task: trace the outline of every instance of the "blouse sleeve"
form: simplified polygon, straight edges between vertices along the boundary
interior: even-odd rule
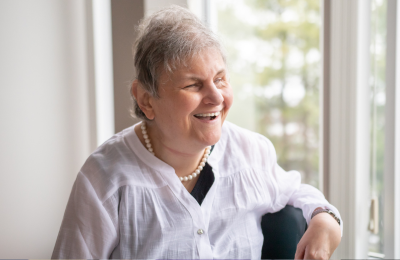
[[[297,208],[302,209],[303,215],[309,225],[311,220],[311,216],[314,210],[319,207],[329,209],[334,212],[337,217],[341,220],[340,222],[341,232],[343,232],[343,223],[339,211],[327,201],[321,191],[310,185],[306,184],[301,184],[301,176],[299,172],[295,171],[285,171],[276,163],[276,154],[272,144],[269,145],[273,151],[269,153],[273,155],[271,174],[273,178],[273,188],[275,191],[275,199],[273,205],[273,210],[274,212],[278,211],[287,205],[291,205]]]
[[[80,172],[73,186],[58,236],[52,256],[52,259],[102,259],[109,258],[118,241],[117,230],[103,204],[99,199],[94,188],[84,174]]]

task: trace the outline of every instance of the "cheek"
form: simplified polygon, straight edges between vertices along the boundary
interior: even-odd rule
[[[223,94],[224,96],[224,100],[226,111],[227,113],[228,111],[232,105],[233,103],[233,92],[231,87],[229,86],[230,87],[226,89]]]
[[[195,97],[189,96],[185,96],[183,97],[166,99],[158,106],[157,110],[161,115],[162,113],[164,118],[168,118],[169,121],[176,121],[176,120],[180,121],[183,119],[187,119],[187,115],[191,114],[196,108],[198,103],[198,101]]]
[[[188,114],[189,115],[198,107],[199,101],[195,98],[191,96],[190,96],[183,98],[178,101],[172,103],[171,106],[174,106],[174,111],[175,111],[178,116],[179,114],[182,118],[187,118]]]

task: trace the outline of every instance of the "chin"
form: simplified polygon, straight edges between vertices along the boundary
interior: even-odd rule
[[[219,129],[215,131],[206,136],[205,135],[203,140],[202,138],[202,143],[206,146],[211,146],[215,144],[220,140],[221,134],[221,129]]]

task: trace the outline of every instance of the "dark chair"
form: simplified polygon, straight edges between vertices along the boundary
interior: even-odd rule
[[[263,243],[261,258],[264,259],[294,259],[297,245],[307,228],[307,223],[303,216],[301,209],[291,206],[287,206],[278,212],[264,215],[262,218],[261,226],[264,237],[264,245]]]

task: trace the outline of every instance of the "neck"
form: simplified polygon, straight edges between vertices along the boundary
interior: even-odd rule
[[[180,149],[172,146],[165,142],[163,142],[163,138],[148,124],[146,124],[146,128],[148,136],[152,146],[155,156],[169,165],[173,167],[178,177],[183,177],[188,175],[192,173],[199,165],[204,155],[205,147],[189,151],[184,149],[184,146]],[[140,124],[134,129],[137,135],[144,146],[146,145],[143,135],[141,131]]]
[[[199,150],[197,153],[189,153],[183,152],[167,146],[160,142],[155,146],[155,151],[157,151],[156,156],[163,161],[174,168],[176,173],[179,177],[183,177],[188,175],[192,173],[198,166],[202,158],[204,153],[204,149]]]

